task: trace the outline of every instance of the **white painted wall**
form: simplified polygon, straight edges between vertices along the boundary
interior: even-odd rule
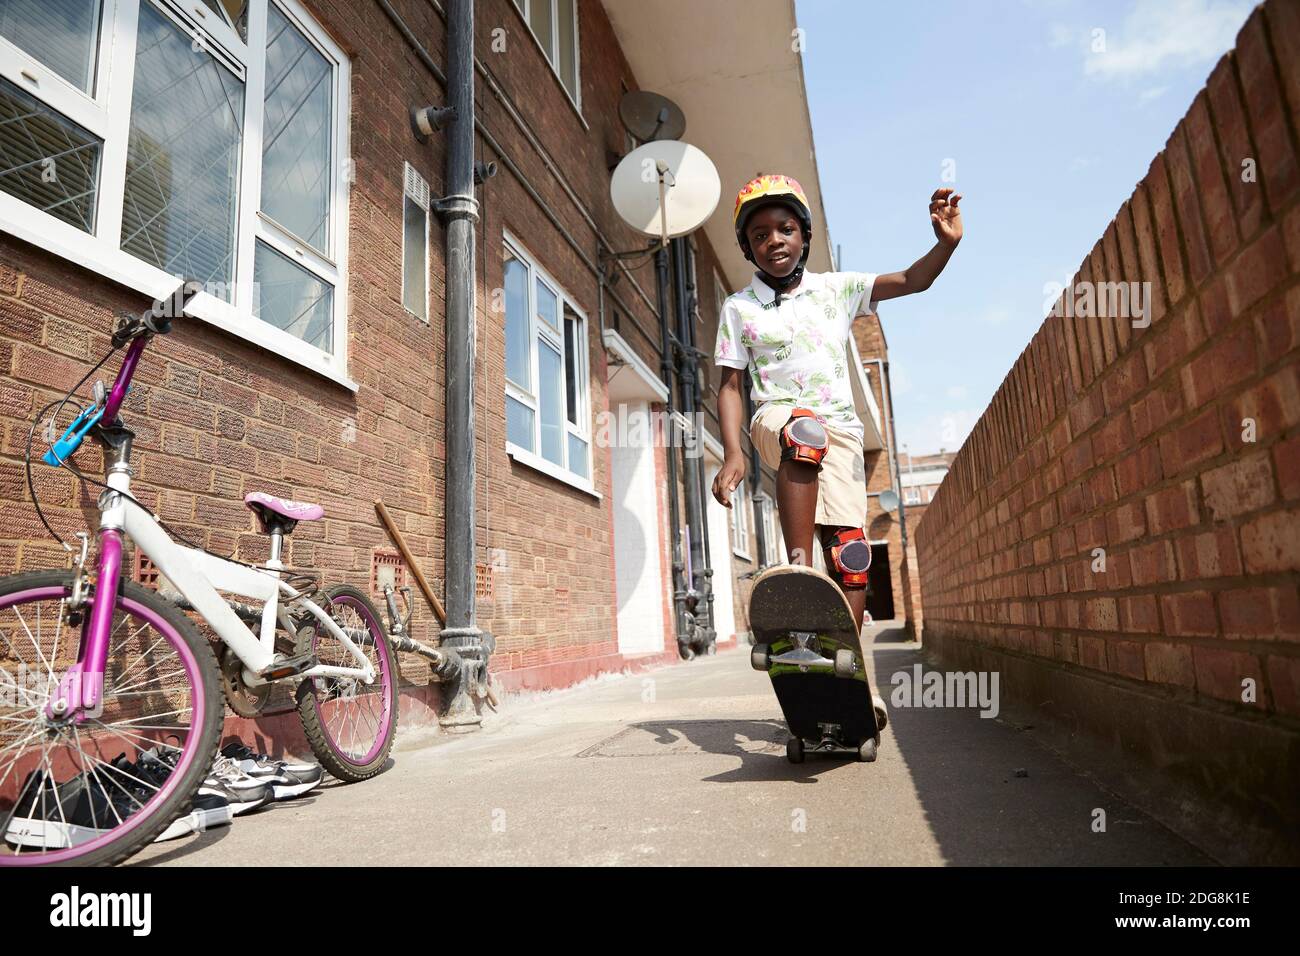
[[[707,515],[710,555],[713,570],[712,581],[715,598],[713,605],[715,617],[714,625],[719,643],[731,640],[736,632],[734,600],[730,512],[713,497],[711,490],[720,465],[710,460],[706,469],[705,492],[707,499]],[[733,507],[744,507],[752,509],[752,502],[738,500],[733,497]]]
[[[653,448],[615,445],[611,450],[618,637],[619,652],[623,654],[660,653],[664,647],[663,597],[665,588],[659,545],[659,489],[655,482]],[[624,410],[630,426],[635,415],[648,416],[648,404],[642,401],[628,404]],[[648,435],[652,432],[647,425],[642,433]]]

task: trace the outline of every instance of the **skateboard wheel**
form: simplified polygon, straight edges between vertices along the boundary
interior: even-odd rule
[[[786,748],[786,754],[788,761],[794,764],[798,764],[804,762],[805,756],[803,741],[797,737],[792,737],[787,741]]]
[[[752,666],[755,670],[764,671],[769,670],[770,664],[770,645],[764,644],[757,644],[752,647],[750,661]]]
[[[834,673],[840,677],[851,677],[856,673],[857,669],[856,659],[852,650],[845,648],[841,648],[836,651],[834,663]]]
[[[688,661],[692,660],[696,656],[694,650],[687,644],[681,643],[683,644],[679,644],[679,655],[683,660]]]
[[[873,762],[877,759],[878,745],[876,739],[872,738],[863,742],[858,749],[858,757],[861,762]]]

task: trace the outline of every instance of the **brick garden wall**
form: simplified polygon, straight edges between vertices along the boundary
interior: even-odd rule
[[[1012,368],[969,437],[916,533],[925,616],[924,635],[946,659],[1004,666],[1003,694],[1027,693],[1045,671],[1090,680],[1134,701],[1167,703],[1189,728],[1213,713],[1216,744],[1180,738],[1162,719],[1096,715],[1096,730],[1176,774],[1198,777],[1265,830],[1295,826],[1294,789],[1300,707],[1300,156],[1300,4],[1272,0],[1255,11],[1136,189],[1079,269],[1076,281],[1150,281],[1153,295],[1150,327],[1135,327],[1128,319],[1049,316]],[[1240,761],[1218,752],[1219,744],[1241,748]],[[1094,549],[1104,549],[1105,572],[1094,571]],[[1256,688],[1254,699],[1242,700],[1247,678]]]

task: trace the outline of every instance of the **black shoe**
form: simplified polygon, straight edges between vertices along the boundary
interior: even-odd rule
[[[30,772],[25,780],[5,833],[5,840],[16,847],[49,850],[70,848],[95,839],[122,824],[147,801],[150,794],[114,772],[112,767],[104,767],[92,774],[80,773],[60,785],[42,770]]]

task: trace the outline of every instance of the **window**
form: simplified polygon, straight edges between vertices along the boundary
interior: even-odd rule
[[[408,162],[404,170],[403,241],[402,299],[405,310],[428,322],[428,256],[430,191],[427,183]]]
[[[906,505],[919,505],[921,502],[921,493],[919,487],[908,487],[904,489],[904,500]]]
[[[506,344],[506,412],[508,448],[529,462],[584,487],[591,486],[587,327],[585,317],[552,279],[544,273],[514,240],[507,240],[504,255],[504,293]]]
[[[732,494],[732,544],[733,550],[737,555],[749,559],[750,514],[753,505],[748,496],[746,483],[743,479],[736,487]]]
[[[577,0],[514,0],[514,4],[525,20],[575,106],[580,107],[580,91],[578,81],[578,41],[576,8]]]
[[[343,52],[317,27],[298,0],[0,0],[0,228],[153,297],[168,291],[181,276],[205,283],[195,314],[344,383],[346,176],[349,67]]]

